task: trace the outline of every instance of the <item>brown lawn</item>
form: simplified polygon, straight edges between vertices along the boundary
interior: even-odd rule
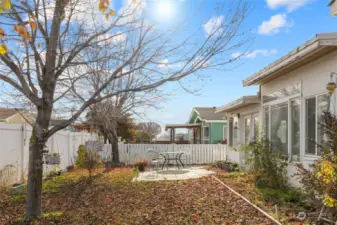
[[[130,168],[114,169],[107,173],[98,172],[90,183],[85,171],[78,170],[45,182],[43,186],[43,216],[33,224],[158,224],[162,225],[171,224],[272,224],[270,220],[210,177],[198,179],[182,181],[140,182],[131,182],[135,174]],[[22,224],[24,216],[25,196],[11,196],[0,203],[0,224]]]

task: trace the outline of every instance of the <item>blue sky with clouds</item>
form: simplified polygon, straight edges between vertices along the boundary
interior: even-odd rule
[[[220,106],[244,95],[256,94],[259,87],[242,87],[242,80],[256,72],[289,52],[306,41],[314,37],[316,33],[337,32],[337,18],[331,17],[328,5],[329,0],[250,0],[251,10],[246,22],[245,27],[249,29],[254,40],[249,52],[235,65],[236,67],[229,71],[220,71],[208,72],[201,78],[193,76],[183,82],[184,86],[189,85],[199,90],[196,95],[185,92],[179,83],[169,84],[163,87],[166,93],[170,93],[166,101],[161,103],[161,109],[146,109],[146,120],[156,121],[162,125],[172,123],[186,123],[193,107],[200,106],[210,107],[215,106]],[[188,9],[195,0],[185,0],[180,2],[179,8]],[[211,4],[205,7],[212,8]]]

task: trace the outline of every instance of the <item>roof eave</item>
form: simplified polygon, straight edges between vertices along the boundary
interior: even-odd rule
[[[327,51],[327,48],[335,49],[337,45],[337,34],[321,34],[322,35],[317,35],[317,37],[300,46],[293,51],[289,53],[285,56],[271,64],[267,67],[254,74],[243,81],[243,86],[247,86],[258,85],[262,84],[266,79],[268,77],[284,69],[293,70],[297,68],[302,65],[296,65],[301,62],[305,63],[305,60],[309,58],[314,54],[318,54],[322,51]]]
[[[219,107],[216,111],[216,113],[225,112],[231,112],[235,110],[239,109],[252,105],[256,104],[260,104],[260,100],[259,96],[253,96],[255,97],[249,96],[245,96],[238,99],[233,102],[226,105],[222,107]]]

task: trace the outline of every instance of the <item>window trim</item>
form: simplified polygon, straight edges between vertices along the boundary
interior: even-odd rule
[[[202,140],[203,144],[205,144],[204,141],[208,141],[209,143],[210,139],[210,126],[208,125],[204,125],[206,126],[202,126]],[[204,129],[207,128],[208,128],[208,136],[206,139],[204,133],[205,135],[205,133]]]
[[[288,152],[287,150],[288,156],[287,154],[289,163],[290,162],[292,161],[291,157],[292,151],[292,146],[291,148],[292,142],[291,138],[292,136],[292,131],[291,127],[290,122],[291,117],[289,117],[291,114],[291,101],[298,99],[300,100],[300,110],[302,105],[301,98],[301,94],[299,93],[294,95],[286,97],[285,98],[273,101],[263,104],[262,105],[263,120],[262,125],[265,120],[265,108],[268,108],[268,118],[269,116],[268,130],[269,132],[267,136],[268,136],[268,140],[271,140],[271,107],[278,104],[287,103],[288,119],[287,131],[288,133],[287,139],[288,143]],[[301,128],[301,119],[300,121],[300,130]],[[300,142],[300,150],[301,148],[301,140]],[[301,114],[300,112],[300,116],[301,118]]]
[[[244,129],[244,145],[250,144],[248,143],[251,141],[252,137],[252,114],[250,114],[245,116],[244,117],[243,123],[244,127],[243,125]],[[249,136],[247,142],[246,141],[246,119],[249,119],[250,121]]]
[[[227,140],[227,144],[228,142],[227,138],[228,124],[227,123],[223,125],[223,141]]]
[[[260,117],[259,113],[253,113],[252,116],[252,132],[251,136],[252,138],[256,138],[259,134],[258,135],[259,131],[256,135],[255,132],[255,118],[258,118],[258,125],[257,123],[258,127],[258,132],[260,129]]]
[[[320,92],[320,93],[307,96],[304,99],[304,129],[305,127],[304,134],[304,141],[305,139],[304,148],[304,157],[319,157],[318,152],[318,147],[316,143],[315,146],[315,154],[309,153],[307,151],[307,114],[306,103],[307,99],[314,98],[315,98],[315,105],[316,103],[315,112],[315,121],[316,125],[315,134],[315,142],[317,142],[318,138],[318,128],[317,124],[318,124],[317,118],[318,110],[318,103],[317,101],[320,96],[326,95],[330,94],[326,91],[322,92]],[[330,100],[331,102],[331,97]]]

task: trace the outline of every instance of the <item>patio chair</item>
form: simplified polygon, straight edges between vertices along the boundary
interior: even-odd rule
[[[152,169],[153,164],[154,166],[155,164],[155,168],[156,172],[158,172],[160,163],[161,163],[163,159],[160,155],[159,152],[152,149],[148,149],[146,157],[147,155],[148,162]]]
[[[180,157],[181,160],[184,164],[186,166],[188,165],[190,168],[192,165],[192,154],[190,149],[186,148],[187,149],[183,149],[184,154]]]

